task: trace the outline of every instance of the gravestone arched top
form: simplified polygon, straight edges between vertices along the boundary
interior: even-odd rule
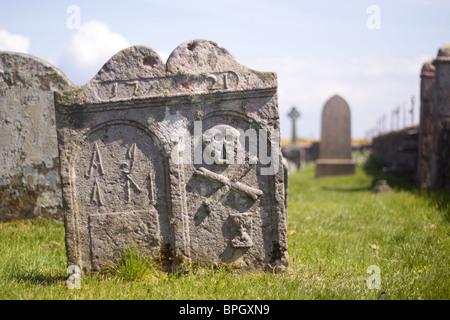
[[[68,86],[73,86],[72,82],[58,69],[46,61],[31,55],[23,53],[6,51],[0,51],[0,86],[7,86],[10,88],[14,87],[23,89],[35,87],[41,90],[60,90]]]
[[[146,78],[161,77],[164,73],[165,66],[157,52],[150,48],[143,46],[137,45],[122,50],[117,53],[106,62],[97,74],[91,81],[105,82],[110,81],[129,80]]]
[[[446,44],[438,50],[438,56],[445,57],[450,57],[450,43],[448,43]]]
[[[450,43],[448,43],[446,44],[438,50],[438,53],[436,59],[434,60],[434,64],[443,63],[450,63]]]
[[[214,42],[202,39],[198,40],[187,41],[178,46],[171,54],[168,59],[166,66],[167,73],[174,75],[180,72],[187,71],[192,73],[213,72],[222,72],[232,70],[240,73],[245,72],[247,68],[241,65],[225,48]]]
[[[333,95],[325,104],[322,114],[322,118],[328,116],[332,116],[339,115],[339,117],[346,115],[350,116],[350,111],[349,107],[347,103],[341,96],[337,95]]]
[[[277,75],[272,72],[259,72],[246,67],[241,64],[225,49],[216,43],[208,40],[193,40],[182,43],[171,53],[166,64],[163,63],[157,52],[150,48],[143,46],[133,46],[120,51],[107,61],[94,78],[85,85],[74,90],[57,92],[56,99],[56,105],[74,105],[101,104],[107,101],[111,102],[145,100],[154,98],[159,99],[167,99],[175,96],[180,97],[184,96],[191,100],[199,95],[204,96],[210,94],[266,90],[276,91],[277,85]]]
[[[422,67],[420,76],[423,77],[433,77],[435,76],[435,72],[434,59],[432,59],[424,63]]]

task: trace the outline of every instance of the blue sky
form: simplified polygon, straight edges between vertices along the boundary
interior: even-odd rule
[[[291,123],[286,114],[294,104],[303,113],[297,124],[299,136],[303,138],[320,138],[320,118],[323,105],[333,94],[339,94],[349,103],[352,117],[352,137],[363,138],[367,130],[375,126],[377,120],[386,113],[389,130],[392,109],[398,105],[409,107],[411,94],[419,98],[420,70],[423,63],[436,56],[438,49],[450,40],[450,0],[335,1],[241,0],[214,1],[194,0],[188,1],[150,0],[106,1],[24,1],[16,0],[3,3],[0,13],[0,50],[22,51],[46,60],[58,67],[76,84],[81,85],[90,80],[107,60],[116,52],[130,45],[146,45],[158,51],[164,60],[181,43],[194,39],[208,39],[218,43],[224,47],[244,65],[260,71],[272,71],[278,74],[280,115],[282,124],[281,133],[284,138],[291,138]],[[374,14],[366,10],[372,5],[379,7],[379,29],[368,29],[367,22]],[[74,12],[67,9],[73,5],[79,8],[80,25],[74,28],[70,27]],[[414,122],[418,122],[418,107],[416,102]]]

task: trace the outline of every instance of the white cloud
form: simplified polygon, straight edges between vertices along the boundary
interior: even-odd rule
[[[80,85],[88,82],[111,57],[119,51],[130,46],[129,42],[121,34],[110,31],[109,27],[103,22],[93,20],[83,24],[73,35],[69,42],[65,46],[62,55],[60,56],[58,66],[73,82]]]
[[[410,96],[414,95],[416,99],[415,112],[415,122],[418,122],[418,108],[420,79],[419,75],[423,63],[430,58],[426,56],[406,57],[371,56],[353,58],[316,58],[302,59],[289,57],[281,58],[249,59],[247,63],[243,61],[245,65],[255,70],[276,72],[278,76],[278,92],[280,116],[282,124],[281,129],[282,137],[291,138],[291,120],[286,116],[290,109],[295,104],[303,115],[297,122],[297,135],[303,138],[320,138],[321,114],[324,103],[334,94],[339,94],[347,101],[350,107],[352,119],[352,137],[357,138],[363,138],[366,131],[376,125],[378,119],[387,114],[387,128],[390,129],[390,119],[392,110],[396,105],[406,103],[409,108],[410,102]],[[408,116],[408,125],[411,123]]]
[[[171,52],[162,50],[157,50],[157,52],[161,58],[163,63],[166,63],[169,56],[170,56]]]
[[[21,52],[28,53],[29,48],[30,44],[28,36],[25,36],[16,34],[12,34],[8,32],[8,31],[4,29],[0,29],[0,51],[8,51]]]

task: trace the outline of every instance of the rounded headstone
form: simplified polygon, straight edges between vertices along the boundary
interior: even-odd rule
[[[438,57],[450,57],[450,43],[448,43],[442,47],[438,50]]]
[[[53,97],[54,91],[69,88],[73,86],[69,80],[58,70],[47,62],[26,54],[10,52],[0,52],[0,200],[0,220],[23,219],[33,218],[40,215],[62,218],[62,212],[58,154]]]
[[[351,125],[350,110],[346,101],[338,95],[335,95],[326,102],[322,112],[322,118],[321,139],[319,147],[319,158],[316,164],[316,177],[349,174],[354,174],[355,170],[355,165],[352,159],[351,136]]]
[[[421,70],[421,77],[433,77],[435,76],[435,72],[434,59],[430,60],[425,63],[424,64]]]
[[[344,99],[337,95],[333,95],[326,103],[323,109],[322,116],[321,141],[319,149],[320,149],[320,158],[335,159],[351,159],[351,129],[350,110],[348,105]]]

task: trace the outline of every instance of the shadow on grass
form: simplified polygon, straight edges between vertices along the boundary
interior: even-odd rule
[[[67,280],[68,276],[48,273],[35,271],[26,271],[21,273],[17,273],[10,275],[10,278],[15,280],[19,282],[24,282],[36,285],[51,285],[59,283],[63,281]]]
[[[422,191],[417,195],[428,201],[431,206],[435,206],[438,210],[444,213],[444,217],[447,222],[450,222],[450,194],[448,191],[444,190],[439,190],[435,191],[425,190],[426,191]]]
[[[390,187],[397,189],[408,191],[417,190],[413,175],[400,175],[390,174],[383,171],[384,167],[382,163],[378,161],[370,155],[367,159],[362,165],[362,169],[370,176],[372,177],[372,183],[371,188],[373,188],[378,180],[386,180]]]
[[[372,184],[371,188],[373,188],[378,180],[387,180],[387,182],[392,188],[413,193],[417,196],[427,201],[430,206],[435,206],[437,209],[445,214],[445,220],[450,223],[450,192],[446,190],[437,190],[433,191],[429,190],[423,190],[418,187],[414,179],[413,175],[399,175],[389,174],[383,171],[383,165],[371,156],[369,156],[362,166],[363,170],[370,176],[372,177]]]

